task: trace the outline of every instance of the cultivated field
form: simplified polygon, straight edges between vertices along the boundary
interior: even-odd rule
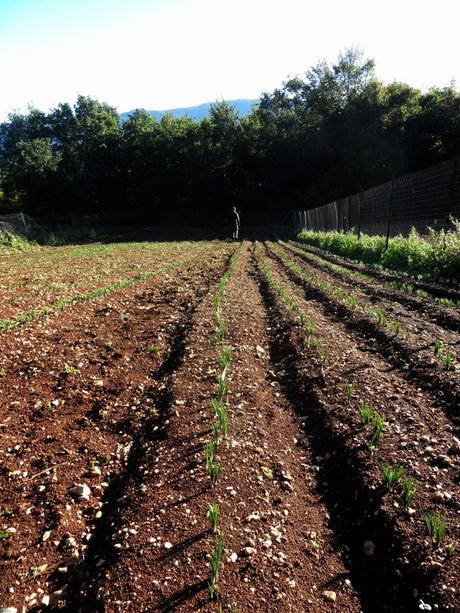
[[[33,250],[0,256],[0,611],[36,611],[52,607],[81,612],[171,611],[292,612],[456,611],[460,610],[460,327],[459,296],[452,290],[418,291],[414,285],[291,242],[122,243]]]

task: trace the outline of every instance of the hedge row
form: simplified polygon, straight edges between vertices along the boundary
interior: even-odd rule
[[[390,239],[386,249],[386,239],[382,236],[373,236],[361,235],[360,239],[354,234],[348,233],[303,231],[298,236],[299,241],[311,246],[364,263],[378,265],[388,270],[405,273],[411,276],[436,281],[445,281],[458,286],[460,281],[460,221],[453,220],[451,229],[437,232],[431,231],[427,238],[423,238],[413,229],[407,238],[399,236]]]

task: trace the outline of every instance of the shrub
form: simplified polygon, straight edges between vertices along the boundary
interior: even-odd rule
[[[359,241],[357,235],[351,233],[302,231],[297,237],[303,243],[355,260],[370,264],[378,264],[390,270],[406,273],[413,276],[421,276],[433,280],[443,279],[457,282],[460,277],[460,220],[451,219],[452,228],[445,230],[437,231],[431,230],[428,240],[421,237],[413,228],[407,238],[400,235],[390,239],[385,250],[386,237],[361,235]]]

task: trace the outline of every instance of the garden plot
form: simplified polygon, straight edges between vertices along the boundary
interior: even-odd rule
[[[118,244],[80,246],[72,248],[31,248],[24,252],[0,256],[0,287],[2,299],[0,307],[0,329],[51,311],[62,309],[69,304],[80,301],[95,294],[138,281],[168,263],[172,263],[191,256],[196,252],[197,246],[190,243],[124,243]],[[207,248],[205,243],[198,246],[202,249]]]
[[[25,611],[56,606],[85,611],[333,611],[458,610],[460,486],[458,480],[460,453],[457,376],[459,332],[419,315],[415,304],[392,300],[383,292],[372,301],[372,285],[347,279],[319,262],[310,263],[285,245],[241,243],[175,247],[180,255],[172,266],[167,248],[157,262],[160,273],[2,332],[0,406],[0,606]],[[398,333],[359,308],[366,301],[401,321]],[[452,366],[442,363],[427,340],[434,333],[454,355]],[[141,250],[127,248],[126,257],[143,266]]]

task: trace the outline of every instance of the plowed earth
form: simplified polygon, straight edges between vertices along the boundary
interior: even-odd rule
[[[357,279],[301,254],[292,244],[221,243],[198,245],[107,246],[98,253],[100,269],[110,270],[111,291],[72,303],[1,331],[0,384],[0,610],[138,611],[377,611],[459,611],[460,480],[459,373],[457,369],[460,335],[457,310],[389,288],[377,280]],[[225,346],[232,354],[225,376],[228,435],[219,437],[216,456],[221,472],[213,486],[206,470],[203,448],[215,435],[211,404],[222,369],[218,359]],[[389,465],[401,467],[416,486],[410,504],[403,503],[399,483],[385,487],[382,470]],[[30,295],[12,310],[10,296],[22,294],[4,271],[2,282],[9,290],[4,311],[10,317],[53,302],[57,295],[36,304]],[[360,410],[364,402],[385,418],[381,441],[369,447],[370,426],[363,423]],[[217,581],[218,598],[209,598],[210,558],[220,534],[224,543]],[[84,292],[108,285],[89,256],[82,265]],[[433,544],[422,515],[437,512],[445,525],[445,537]],[[369,316],[368,302],[401,323],[398,333]],[[453,353],[453,363],[449,368],[433,355],[432,343],[436,338]],[[312,282],[309,276],[355,296],[354,306]],[[208,505],[219,504],[218,532],[211,531]],[[315,344],[306,342],[301,313],[313,324]],[[219,312],[215,303],[221,277],[229,272]],[[30,271],[40,268],[43,252],[28,253]],[[227,327],[224,340],[214,339],[218,314]],[[85,265],[91,269],[92,282],[84,281]],[[116,286],[117,279],[132,279],[127,287]]]

